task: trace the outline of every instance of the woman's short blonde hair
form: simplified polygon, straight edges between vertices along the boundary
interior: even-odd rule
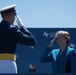
[[[69,42],[70,38],[70,36],[69,32],[61,30],[59,32],[58,30],[55,36],[57,37],[58,35],[62,35],[66,38],[67,38]]]

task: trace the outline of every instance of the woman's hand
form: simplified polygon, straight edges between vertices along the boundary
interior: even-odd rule
[[[50,49],[53,45],[55,40],[56,40],[56,36],[53,40],[52,39],[49,45],[49,47]]]

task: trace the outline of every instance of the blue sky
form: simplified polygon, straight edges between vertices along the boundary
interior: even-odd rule
[[[49,28],[47,27],[51,28],[55,28],[53,27],[58,28],[63,28],[61,27],[67,28],[65,27],[70,28],[76,28],[76,0],[0,0],[0,9],[4,7],[12,4],[16,4],[16,9],[17,13],[21,18],[22,19],[25,26],[29,28]],[[1,17],[0,15],[0,19],[1,21]]]

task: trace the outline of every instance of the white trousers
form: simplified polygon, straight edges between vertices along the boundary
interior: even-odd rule
[[[16,62],[15,62],[11,60],[0,60],[0,74],[5,74],[9,73],[12,74],[10,73],[17,74],[17,67]]]

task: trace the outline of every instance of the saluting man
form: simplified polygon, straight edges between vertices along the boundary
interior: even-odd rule
[[[0,73],[18,73],[17,70],[16,58],[15,53],[17,43],[23,44],[29,46],[34,46],[36,43],[36,41],[34,37],[30,31],[25,28],[23,22],[22,24],[22,20],[18,17],[20,16],[17,16],[16,9],[15,11],[16,4],[15,4],[8,6],[1,9],[0,12],[2,19],[2,21],[0,23]],[[16,17],[17,17],[17,20],[18,26],[14,25],[13,24]]]

